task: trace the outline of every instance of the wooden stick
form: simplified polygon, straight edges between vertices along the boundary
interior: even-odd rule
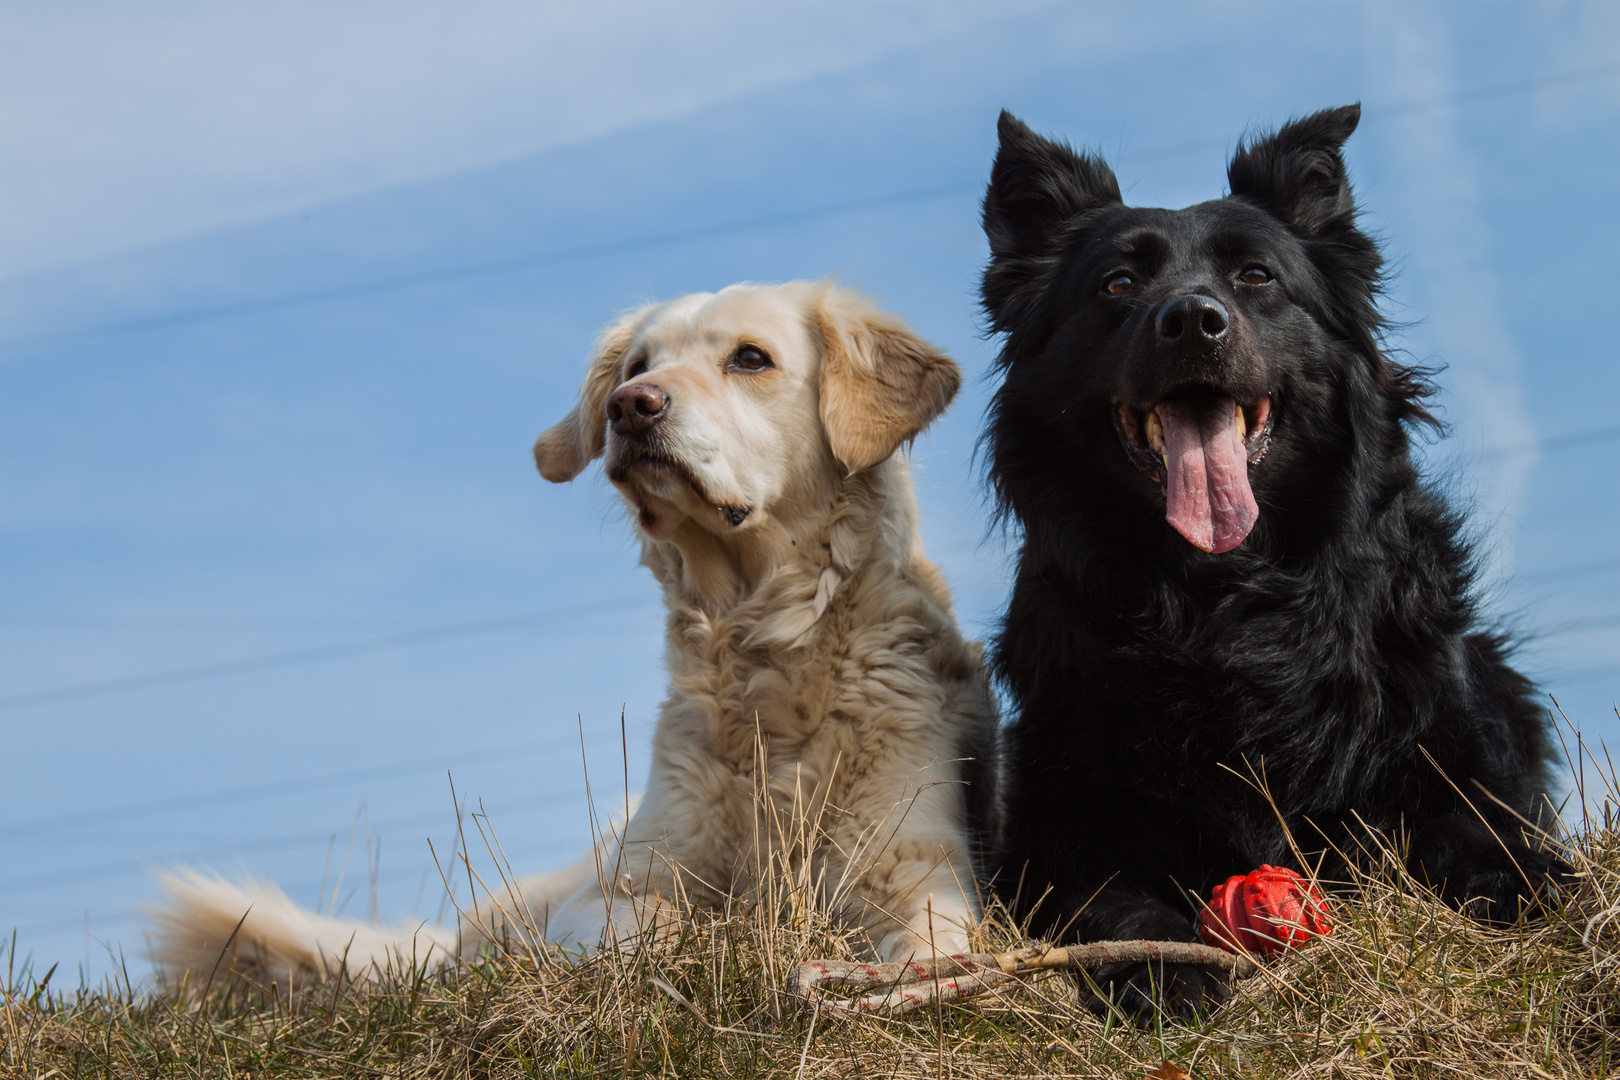
[[[1039,944],[1000,954],[960,954],[929,961],[878,964],[842,961],[811,961],[797,966],[786,984],[789,995],[846,1011],[907,1013],[939,1001],[949,1002],[981,993],[1014,978],[1046,970],[1092,970],[1115,963],[1169,963],[1218,968],[1239,979],[1253,975],[1259,969],[1251,958],[1200,944],[1180,942],[1124,941],[1056,947]],[[824,985],[856,990],[883,988],[880,993],[848,1000],[831,997],[817,989]]]

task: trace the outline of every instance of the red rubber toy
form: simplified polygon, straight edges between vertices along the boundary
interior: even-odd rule
[[[1331,935],[1332,925],[1324,898],[1311,882],[1287,868],[1264,865],[1246,875],[1236,875],[1214,889],[1209,906],[1200,913],[1199,934],[1206,944],[1235,952],[1270,954],[1305,945],[1313,938]]]

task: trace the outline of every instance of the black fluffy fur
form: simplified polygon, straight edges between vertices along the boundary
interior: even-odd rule
[[[1195,904],[1217,883],[1266,863],[1300,867],[1277,814],[1306,853],[1353,850],[1361,823],[1410,839],[1410,865],[1446,898],[1481,919],[1512,919],[1566,868],[1528,843],[1515,812],[1533,820],[1543,813],[1552,757],[1546,713],[1494,634],[1482,630],[1470,595],[1471,561],[1458,516],[1414,468],[1408,448],[1413,426],[1434,422],[1424,407],[1426,379],[1383,354],[1377,298],[1382,260],[1376,242],[1360,229],[1340,149],[1360,118],[1355,105],[1319,112],[1239,147],[1229,167],[1229,196],[1181,210],[1128,208],[1106,163],[1035,134],[1007,113],[982,215],[992,252],[981,291],[992,329],[1006,337],[986,441],[998,506],[1024,536],[1014,590],[992,658],[1014,710],[1006,733],[1008,818],[997,886],[1037,931],[1071,940],[1194,939]],[[1225,395],[1243,404],[1269,394],[1275,418],[1268,452],[1248,469],[1259,521],[1239,548],[1218,556],[1198,550],[1167,524],[1163,489],[1130,460],[1114,420],[1118,408],[1202,395]],[[1184,1012],[1225,991],[1199,969],[1106,971],[1102,983],[1115,999],[1140,1012],[1161,994]],[[1203,353],[1169,349],[1153,330],[1160,305],[1190,293],[1216,298],[1231,314],[1231,333]],[[1123,272],[1134,282],[1118,297],[1103,287]],[[1254,265],[1274,276],[1258,286],[1240,276]],[[1250,784],[1262,775],[1276,810]]]

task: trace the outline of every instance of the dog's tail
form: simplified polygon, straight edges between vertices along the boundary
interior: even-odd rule
[[[504,883],[462,912],[462,929],[408,921],[390,927],[326,916],[300,907],[271,881],[230,881],[215,874],[183,869],[157,876],[166,900],[148,913],[152,922],[151,956],[169,986],[189,985],[199,991],[224,984],[233,972],[247,975],[267,990],[273,985],[281,992],[341,973],[350,980],[371,981],[388,971],[407,972],[452,962],[490,942],[502,945],[546,938],[552,914],[577,892],[595,896],[603,890],[598,876],[611,861],[623,823],[613,820],[599,837],[598,846],[567,868]],[[568,936],[587,946],[594,945],[598,935],[571,928]],[[640,796],[631,799],[632,812]]]
[[[438,965],[459,955],[461,935],[453,928],[410,923],[387,927],[322,915],[300,907],[271,882],[237,882],[192,870],[181,870],[158,877],[167,901],[150,913],[153,921],[152,956],[171,987],[184,982],[200,992],[211,984],[222,986],[232,972],[248,973],[268,989],[273,985],[282,993],[341,972],[354,980],[369,981],[388,969],[403,971]]]

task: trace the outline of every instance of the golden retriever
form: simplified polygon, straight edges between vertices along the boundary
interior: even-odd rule
[[[634,514],[645,564],[662,585],[667,609],[668,695],[658,716],[647,790],[625,826],[575,868],[501,888],[459,934],[442,928],[384,928],[314,916],[268,884],[237,884],[194,872],[165,877],[169,905],[158,912],[154,956],[169,977],[215,968],[223,955],[283,984],[346,967],[352,977],[435,948],[456,957],[498,934],[539,932],[551,941],[592,946],[624,939],[690,902],[755,898],[764,872],[790,874],[887,959],[964,951],[975,910],[972,851],[975,835],[995,829],[996,713],[977,646],[959,635],[941,574],[923,555],[908,467],[899,451],[947,406],[961,383],[957,365],[856,292],[824,282],[739,286],[639,308],[607,328],[589,362],[577,406],[534,444],[538,470],[550,482],[572,481],[597,456]]]

